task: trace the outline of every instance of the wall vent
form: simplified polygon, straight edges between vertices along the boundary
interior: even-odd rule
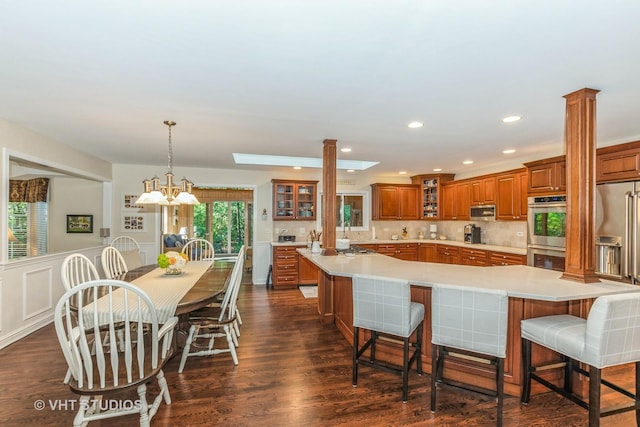
[[[336,182],[337,185],[350,185],[355,186],[356,184],[356,180],[354,179],[338,179]]]

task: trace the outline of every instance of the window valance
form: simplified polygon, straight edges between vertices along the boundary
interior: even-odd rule
[[[35,179],[23,180],[9,180],[9,202],[24,202],[28,203],[47,202],[49,179],[47,178],[33,178]]]

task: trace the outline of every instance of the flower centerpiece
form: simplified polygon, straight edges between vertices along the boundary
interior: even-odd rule
[[[187,263],[188,259],[186,254],[173,251],[168,251],[167,253],[163,253],[158,256],[157,260],[159,268],[166,268],[166,275],[178,275],[182,273],[182,267]]]

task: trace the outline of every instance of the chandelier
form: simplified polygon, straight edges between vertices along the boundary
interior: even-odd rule
[[[164,124],[168,126],[169,130],[168,155],[168,170],[166,174],[166,183],[162,185],[157,175],[150,179],[143,180],[144,188],[144,193],[137,199],[136,204],[154,204],[163,205],[198,204],[199,202],[196,197],[192,194],[193,184],[192,182],[183,177],[179,184],[173,182],[172,148],[171,129],[177,123],[172,121],[164,121]]]

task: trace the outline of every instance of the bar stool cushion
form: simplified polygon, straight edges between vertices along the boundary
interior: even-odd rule
[[[358,276],[358,283],[354,287],[354,326],[408,338],[423,320],[425,312],[424,305],[416,302],[410,302],[410,287],[405,280],[382,278],[371,276]],[[365,283],[364,287],[357,285],[361,282]]]
[[[599,369],[640,360],[640,295],[618,294],[600,297],[594,303],[587,319],[578,318],[570,315],[558,315],[529,319],[521,321],[521,336],[524,338]]]

